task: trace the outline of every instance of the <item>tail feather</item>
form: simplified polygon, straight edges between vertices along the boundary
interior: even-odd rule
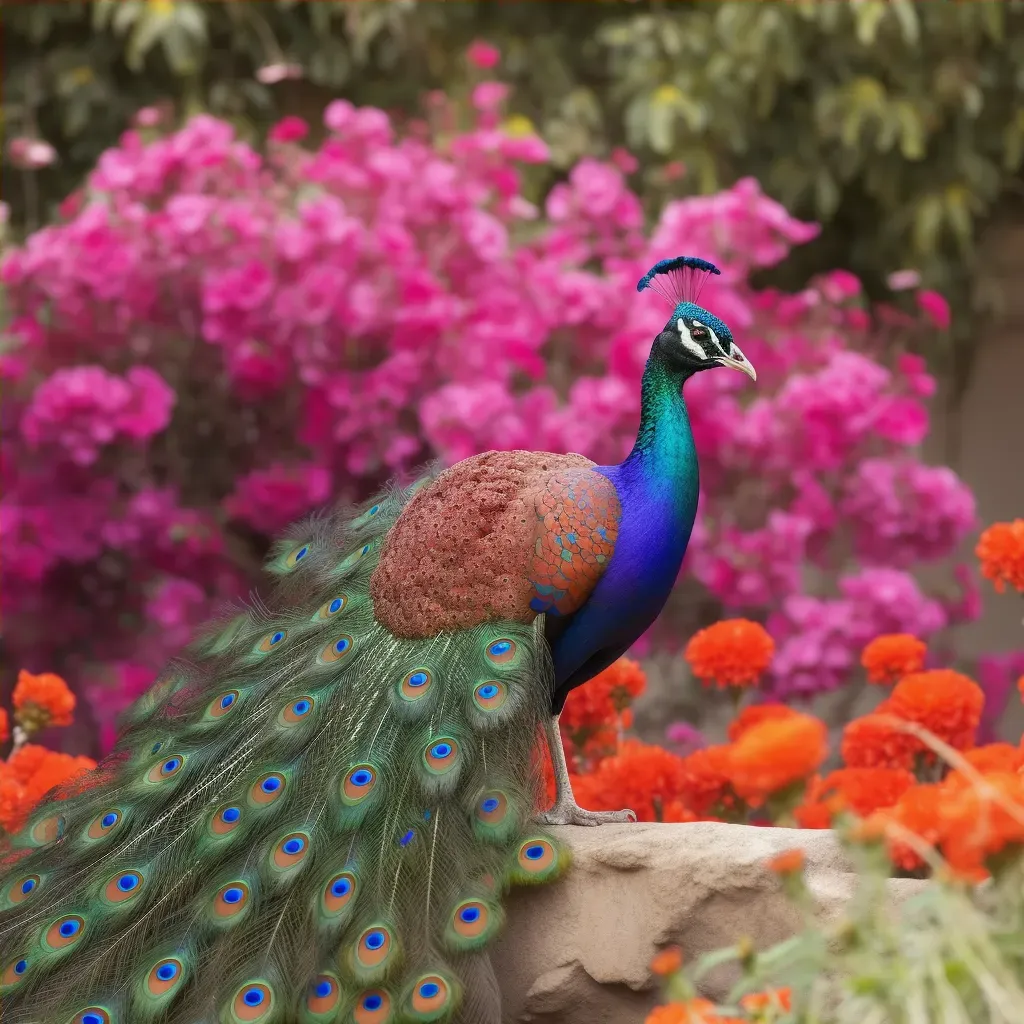
[[[549,701],[551,669],[546,645],[533,627],[501,622],[427,640],[397,639],[375,620],[367,590],[381,540],[427,475],[410,489],[392,488],[358,512],[343,510],[296,525],[274,549],[267,567],[278,583],[269,601],[231,612],[196,642],[124,716],[124,732],[89,789],[45,804],[17,837],[0,888],[0,996],[3,1023],[170,1024],[316,1021],[452,1021],[497,1024],[501,1010],[491,967],[481,952],[502,924],[501,896],[509,884],[552,878],[565,863],[565,853],[530,824],[537,784],[532,751]]]

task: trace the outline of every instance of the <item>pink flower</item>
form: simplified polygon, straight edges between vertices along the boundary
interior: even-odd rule
[[[918,271],[909,269],[892,272],[887,278],[888,287],[893,291],[902,291],[917,287],[920,282],[920,275]]]
[[[147,106],[137,110],[133,118],[133,122],[136,127],[143,128],[150,128],[158,126],[163,121],[163,113],[158,106]]]
[[[950,326],[951,320],[950,308],[946,299],[936,291],[927,290],[917,293],[917,302],[919,307],[935,327],[944,330]]]
[[[11,161],[15,166],[23,169],[34,170],[43,168],[52,164],[57,161],[57,153],[53,146],[43,140],[23,137],[19,137],[11,140],[8,150]]]
[[[257,530],[271,535],[326,501],[330,495],[331,477],[326,469],[309,464],[288,466],[282,463],[277,463],[264,470],[255,470],[237,481],[234,492],[224,501],[224,508],[229,516],[247,523]]]
[[[273,141],[284,143],[298,142],[305,138],[309,131],[309,127],[305,120],[297,116],[292,115],[284,118],[271,127],[267,137]]]
[[[474,87],[471,100],[475,108],[482,111],[492,111],[497,109],[509,94],[509,87],[504,83],[493,81],[484,81]]]
[[[285,80],[303,78],[303,66],[293,63],[277,62],[260,67],[255,73],[255,77],[260,83],[268,85],[275,84]]]
[[[469,45],[466,55],[471,64],[480,69],[492,69],[500,62],[500,52],[498,48],[486,42],[478,40]]]

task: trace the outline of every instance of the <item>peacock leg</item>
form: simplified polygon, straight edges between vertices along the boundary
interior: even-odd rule
[[[626,809],[619,811],[594,811],[583,809],[576,803],[572,789],[562,742],[558,726],[558,716],[554,715],[547,721],[545,731],[553,765],[556,784],[556,802],[550,810],[540,816],[541,822],[551,825],[563,825],[567,824],[589,826],[620,822],[634,822],[638,819],[632,810]]]

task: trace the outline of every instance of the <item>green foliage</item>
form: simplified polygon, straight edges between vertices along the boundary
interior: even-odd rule
[[[753,174],[796,215],[824,221],[824,234],[782,270],[790,285],[824,266],[847,266],[881,293],[886,273],[910,265],[965,309],[979,226],[1020,182],[1024,140],[1024,9],[1021,0],[964,4],[869,0],[857,3],[635,2],[498,4],[481,2],[269,3],[104,0],[94,3],[20,5],[5,12],[5,119],[9,135],[40,133],[61,152],[61,164],[40,174],[43,199],[27,211],[25,194],[13,189],[16,223],[42,216],[124,126],[133,108],[167,97],[183,112],[204,107],[254,133],[283,112],[314,111],[330,95],[412,112],[425,88],[464,91],[473,72],[461,55],[472,39],[487,39],[502,49],[501,75],[514,81],[519,109],[540,127],[562,169],[589,153],[604,155],[622,144],[638,155],[651,205],[678,191],[712,192]],[[253,77],[260,66],[301,65],[305,79],[266,86]]]

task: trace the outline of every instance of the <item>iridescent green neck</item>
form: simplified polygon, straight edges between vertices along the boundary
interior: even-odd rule
[[[636,440],[626,464],[643,464],[646,474],[663,477],[677,477],[681,474],[696,476],[696,454],[688,415],[682,393],[682,386],[688,375],[670,369],[656,353],[652,352],[644,371],[641,390],[641,421]]]

